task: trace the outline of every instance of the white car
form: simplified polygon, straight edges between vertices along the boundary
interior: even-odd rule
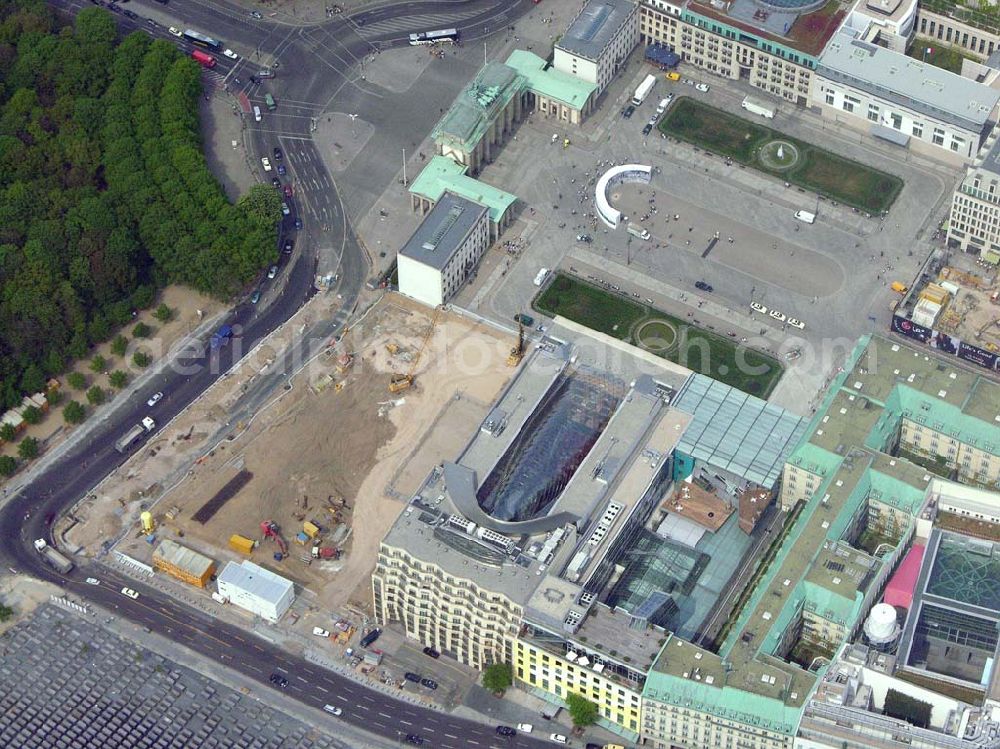
[[[151,407],[161,400],[163,396],[163,392],[157,392],[152,395],[147,401],[147,406]]]
[[[704,83],[698,83],[695,87],[697,91],[707,93],[710,89],[709,85]]]
[[[517,723],[517,730],[521,731],[525,733],[531,733],[533,729],[532,724],[524,723]]]
[[[325,704],[323,708],[324,711],[332,715],[337,716],[341,716],[343,712],[341,708],[329,704]]]
[[[90,585],[94,585],[96,586],[100,585],[100,581],[97,578],[89,577],[86,579],[86,583]]]
[[[751,309],[762,314],[767,314],[769,308],[757,302],[751,302],[750,305]]]
[[[290,208],[286,202],[282,202],[282,211],[283,215],[290,215]]]
[[[784,314],[777,310],[772,310],[768,313],[771,317],[781,322],[785,322],[786,318]]]
[[[240,59],[239,58],[238,54],[228,48],[223,51],[223,55],[228,58],[234,60]]]
[[[278,270],[276,265],[272,265],[267,274],[267,279],[274,279]]]
[[[561,744],[568,744],[568,740],[566,736],[561,734],[553,733],[549,737],[551,741]]]
[[[320,637],[328,638],[330,636],[330,632],[320,627],[314,627],[312,631],[313,635]]]
[[[261,161],[263,168],[265,172],[270,172],[272,169],[270,161],[268,157],[261,157]]]
[[[173,36],[178,37],[182,37],[182,32],[178,28],[170,26],[168,32]]]
[[[139,598],[139,594],[135,591],[127,587],[121,588],[121,594],[133,600],[137,600]]]
[[[805,329],[805,323],[797,319],[793,318],[789,318],[787,321],[788,324],[796,328],[801,329]]]

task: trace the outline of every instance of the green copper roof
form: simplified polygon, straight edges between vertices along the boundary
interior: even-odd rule
[[[564,72],[548,67],[545,60],[531,52],[523,50],[514,50],[506,61],[506,65],[516,70],[527,79],[529,88],[534,93],[562,103],[574,110],[581,110],[596,89],[596,84],[589,83]]]
[[[431,137],[437,143],[444,143],[470,153],[475,148],[499,114],[515,97],[527,89],[527,80],[515,70],[499,62],[491,61],[482,68],[474,80],[465,87],[432,131]]]
[[[486,184],[465,174],[467,167],[459,164],[449,158],[437,155],[433,157],[420,173],[409,188],[410,192],[437,203],[445,192],[450,192],[489,208],[490,220],[497,224],[506,212],[518,199],[515,195]]]

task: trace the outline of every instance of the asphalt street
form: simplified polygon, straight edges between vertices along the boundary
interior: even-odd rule
[[[299,107],[279,107],[274,119],[284,138],[297,137],[291,171],[295,192],[292,213],[283,220],[283,236],[296,235],[296,248],[277,277],[283,291],[261,308],[245,302],[236,306],[226,321],[237,330],[230,344],[216,351],[208,351],[207,340],[190,345],[172,366],[110,415],[88,440],[74,446],[22,491],[10,498],[0,514],[1,553],[8,566],[52,582],[267,685],[272,672],[287,676],[287,694],[309,705],[333,704],[344,708],[343,720],[395,742],[411,733],[425,737],[427,747],[528,747],[549,745],[536,737],[497,737],[493,728],[399,701],[287,653],[239,629],[204,615],[153,589],[103,570],[77,568],[67,576],[56,575],[33,549],[32,540],[43,537],[52,542],[50,526],[57,515],[74,504],[127,458],[115,450],[114,441],[147,414],[162,425],[178,414],[258,342],[292,316],[313,295],[316,270],[339,274],[335,291],[343,297],[342,312],[305,330],[295,349],[256,380],[234,409],[232,422],[255,411],[289,375],[288,362],[305,361],[342,327],[353,309],[368,272],[368,259],[349,227],[336,187],[309,139],[310,122]],[[216,68],[206,73],[208,83],[262,99],[248,79],[261,65],[277,63],[278,76],[266,83],[279,101],[323,102],[325,110],[344,86],[353,84],[355,63],[376,49],[407,43],[399,31],[377,31],[379,22],[412,16],[414,28],[454,26],[470,41],[529,9],[529,0],[490,0],[413,2],[382,6],[320,25],[295,26],[251,18],[246,11],[223,2],[208,4],[192,0],[172,0],[168,6],[145,6],[162,18],[155,26],[147,21],[140,1],[126,7],[136,18],[117,13],[122,31],[140,30],[176,42],[188,53],[190,46],[168,34],[161,20],[167,13],[179,28],[194,28],[255,59],[231,61],[219,54]],[[254,128],[252,142],[258,156],[270,155],[275,144],[265,128]],[[75,0],[52,0],[54,8],[72,14],[92,3]],[[317,247],[334,247],[334,262],[319,270]],[[144,403],[157,390],[165,396],[151,411]],[[137,601],[120,594],[125,585],[141,593]],[[95,586],[83,581],[92,575],[103,582]],[[296,216],[303,219],[301,231],[293,229]],[[323,44],[315,45],[316,33],[322,33]]]

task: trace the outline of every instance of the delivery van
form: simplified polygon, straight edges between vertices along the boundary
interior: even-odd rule
[[[796,219],[805,223],[809,224],[813,224],[815,221],[816,215],[811,212],[803,210],[797,210],[794,215]]]

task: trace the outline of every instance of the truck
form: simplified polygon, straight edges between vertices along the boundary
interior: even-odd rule
[[[363,636],[360,641],[360,646],[363,648],[367,648],[377,640],[381,633],[381,628],[374,628]]]
[[[542,286],[549,274],[549,269],[542,267],[536,275],[533,282],[535,286]]]
[[[126,453],[140,441],[147,431],[140,423],[134,426],[115,443],[115,449],[122,454]]]
[[[202,66],[206,68],[214,68],[216,65],[216,59],[212,56],[200,50],[193,50],[191,53],[191,57]]]
[[[276,111],[276,103],[273,97],[270,93],[265,93],[264,100],[268,111]]]
[[[798,220],[808,224],[814,224],[816,216],[813,212],[802,210],[797,210],[793,216]]]
[[[62,574],[68,574],[74,567],[74,563],[51,546],[43,539],[38,539],[34,541],[34,546],[36,550],[44,559],[49,565]]]
[[[645,241],[649,240],[651,236],[649,231],[635,224],[630,223],[627,227],[627,233]]]
[[[741,107],[749,112],[763,117],[767,119],[773,119],[775,112],[774,108],[761,100],[747,96],[742,100]]]
[[[656,77],[653,75],[647,75],[641,84],[637,87],[632,100],[632,104],[637,107],[642,104],[652,90],[656,82]]]
[[[229,340],[233,337],[234,331],[232,326],[228,324],[222,326],[215,332],[210,340],[210,347],[212,350],[216,350],[227,344]]]

